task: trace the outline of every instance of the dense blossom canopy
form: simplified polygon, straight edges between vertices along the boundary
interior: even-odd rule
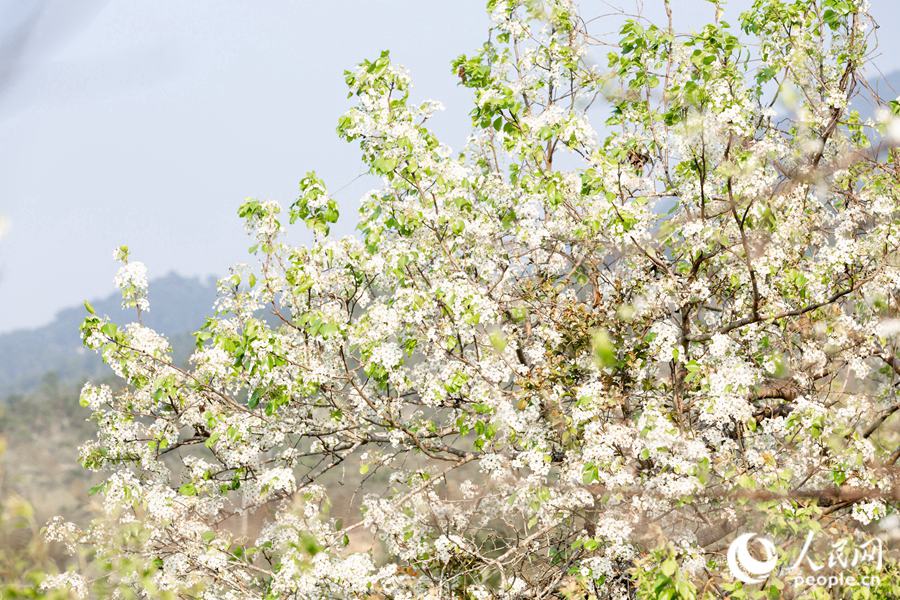
[[[361,200],[359,234],[338,239],[328,230],[338,219],[338,205],[314,173],[307,174],[291,207],[251,199],[240,207],[259,263],[223,278],[214,314],[197,333],[197,349],[185,367],[173,363],[169,341],[137,321],[122,327],[91,311],[82,328],[85,346],[97,350],[125,384],[120,389],[87,384],[81,399],[98,425],[98,436],[81,450],[84,466],[107,474],[98,489],[107,515],[85,530],[57,521],[48,528],[51,538],[89,547],[102,574],[64,573],[49,583],[103,591],[147,589],[151,597],[207,598],[714,598],[787,593],[783,569],[794,557],[783,547],[779,566],[761,586],[736,582],[725,566],[725,547],[741,531],[759,531],[781,540],[802,539],[809,530],[860,540],[861,526],[880,520],[896,506],[897,435],[889,419],[896,408],[900,225],[897,102],[879,99],[863,78],[874,30],[863,0],[758,0],[730,26],[712,9],[709,24],[694,33],[675,32],[668,1],[666,24],[620,14],[616,40],[594,37],[605,21],[581,17],[569,0],[489,0],[492,28],[485,46],[454,61],[451,74],[474,93],[473,130],[463,153],[455,154],[426,127],[437,102],[412,103],[410,76],[384,53],[345,75],[355,106],[339,119],[338,135],[358,143],[366,166],[384,183]],[[124,305],[148,311],[146,270],[119,249]],[[292,247],[282,237],[287,222],[303,221],[314,234],[312,244]]]

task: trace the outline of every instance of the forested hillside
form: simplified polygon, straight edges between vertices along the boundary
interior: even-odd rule
[[[39,328],[16,331],[0,335],[0,398],[6,399],[10,394],[34,391],[47,375],[55,375],[62,383],[106,376],[109,371],[93,353],[83,351],[79,334],[79,327],[85,315],[85,308],[79,305],[62,310],[51,323]],[[177,359],[184,359],[189,353],[192,341],[190,333],[202,326],[204,318],[210,314],[215,295],[215,282],[212,278],[204,280],[184,277],[172,273],[151,282],[153,309],[143,317],[146,324],[169,335],[173,343]],[[121,308],[121,300],[117,294],[91,302],[98,314],[107,315],[117,322],[129,322],[135,318],[132,310],[127,314]]]

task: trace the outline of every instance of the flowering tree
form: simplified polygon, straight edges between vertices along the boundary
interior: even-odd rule
[[[774,537],[814,530],[847,536],[896,507],[897,434],[888,420],[896,409],[900,220],[896,104],[866,93],[878,107],[877,121],[863,119],[849,102],[863,91],[872,23],[861,0],[758,0],[740,18],[740,32],[717,17],[697,33],[675,33],[671,22],[654,26],[639,16],[626,19],[604,69],[592,61],[603,42],[567,0],[490,0],[491,41],[453,63],[454,74],[474,93],[473,132],[464,152],[454,156],[425,125],[438,103],[412,104],[409,75],[384,54],[345,74],[355,106],[339,119],[339,136],[359,143],[364,162],[384,183],[360,203],[359,235],[336,239],[328,233],[338,206],[314,172],[301,179],[299,198],[284,213],[276,203],[250,200],[239,211],[253,239],[259,269],[236,268],[222,281],[215,313],[199,331],[190,369],[172,363],[167,339],[137,322],[120,327],[90,310],[82,335],[125,383],[120,391],[88,384],[80,398],[98,424],[98,437],[82,449],[83,465],[109,474],[99,489],[108,517],[84,531],[60,522],[50,523],[51,538],[88,545],[106,572],[92,583],[71,572],[53,581],[106,590],[144,588],[185,598],[689,598],[825,592],[792,586],[780,575],[794,556],[787,552],[759,586],[735,581],[724,565],[724,548],[746,523]],[[146,270],[122,249],[118,279],[126,306],[148,311]],[[304,221],[315,237],[309,246],[289,246],[282,238],[284,221]],[[342,481],[355,487],[354,497],[338,506],[333,497]],[[611,114],[594,105],[602,95],[612,104]]]

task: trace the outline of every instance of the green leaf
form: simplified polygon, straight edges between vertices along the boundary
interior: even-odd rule
[[[186,483],[179,487],[178,491],[180,495],[187,496],[196,496],[197,492],[195,485],[192,483]]]
[[[680,597],[685,600],[694,600],[696,597],[696,590],[690,582],[684,579],[679,579],[675,584],[675,589]]]
[[[489,335],[489,339],[492,346],[496,352],[501,353],[504,351],[507,346],[507,340],[505,336],[502,331],[498,330],[493,330]]]
[[[663,574],[670,577],[674,574],[677,568],[677,563],[673,558],[669,558],[661,564],[660,569]]]
[[[261,389],[257,387],[253,392],[248,402],[248,407],[252,409],[256,408],[259,403],[263,393]]]
[[[394,170],[398,163],[397,159],[384,157],[378,157],[373,163],[373,167],[376,172],[380,174],[385,174]]]
[[[592,463],[588,463],[583,467],[582,480],[584,485],[589,485],[595,481],[599,480],[599,471],[597,466]]]
[[[591,341],[594,360],[597,365],[608,368],[617,366],[617,360],[616,351],[613,342],[608,333],[605,329],[600,328],[593,331]]]

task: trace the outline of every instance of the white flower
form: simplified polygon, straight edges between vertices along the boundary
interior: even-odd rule
[[[59,574],[47,576],[41,584],[41,590],[46,591],[59,589],[68,591],[77,598],[82,599],[88,597],[88,592],[86,580],[82,575],[72,572],[67,572]]]
[[[388,371],[392,370],[401,363],[403,356],[402,349],[395,343],[389,342],[381,344],[374,348],[371,354],[371,361],[382,366]]]
[[[861,502],[854,504],[851,513],[854,519],[863,525],[867,525],[883,517],[886,513],[886,509],[884,503],[878,499],[866,502]]]
[[[650,344],[650,351],[658,361],[665,362],[671,361],[674,357],[680,334],[678,327],[672,323],[667,321],[661,321],[656,323],[651,327],[650,332],[656,336]]]
[[[121,290],[123,299],[122,306],[125,308],[135,307],[142,311],[149,311],[149,302],[147,298],[148,288],[147,268],[142,262],[128,262],[120,267],[115,277],[115,285]]]
[[[275,468],[264,471],[260,476],[257,484],[261,491],[261,496],[266,497],[279,492],[292,493],[296,488],[296,482],[292,469],[283,468]]]

